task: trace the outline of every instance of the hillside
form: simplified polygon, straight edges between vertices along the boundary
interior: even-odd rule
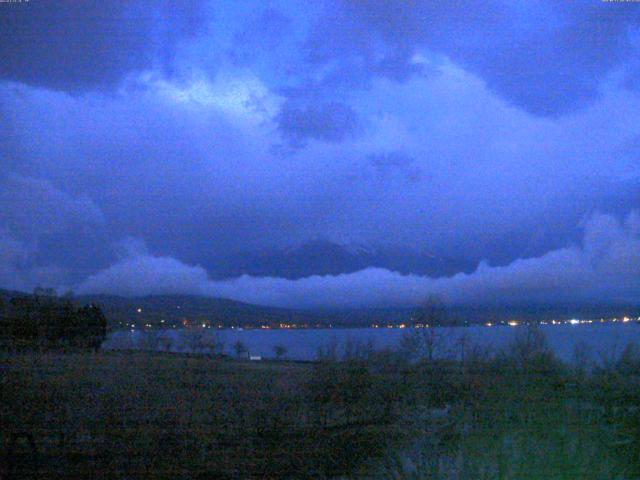
[[[267,326],[274,327],[281,324],[315,326],[323,322],[323,317],[317,314],[301,311],[261,306],[226,299],[184,295],[163,295],[127,298],[117,296],[97,295],[77,296],[74,300],[80,303],[94,303],[101,308],[113,326],[122,326],[133,323],[139,325],[150,324],[154,326],[174,326],[179,327],[185,324],[204,324],[214,326]]]
[[[412,320],[419,321],[419,310],[414,308],[379,308],[303,310],[262,306],[227,299],[185,295],[161,295],[138,297],[126,297],[107,295],[85,295],[71,298],[78,306],[93,303],[100,307],[108,319],[110,328],[124,328],[132,325],[141,326],[179,328],[185,325],[197,325],[251,327],[267,326],[271,328],[282,326],[301,327],[367,327],[373,325],[388,325],[411,324]],[[574,318],[609,318],[626,316],[638,317],[640,313],[639,305],[551,304],[538,305],[447,306],[442,319],[447,324],[504,323],[512,319],[528,322],[548,321],[552,319],[563,320]],[[29,295],[25,293],[0,289],[0,307],[13,297]]]

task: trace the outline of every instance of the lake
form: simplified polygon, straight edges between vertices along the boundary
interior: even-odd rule
[[[268,358],[275,357],[274,348],[279,345],[286,349],[286,358],[297,360],[312,360],[317,357],[318,349],[333,343],[341,350],[350,342],[371,343],[377,349],[396,347],[410,329],[388,328],[362,328],[358,329],[274,329],[270,330],[254,329],[245,330],[229,329],[175,330],[136,331],[122,330],[111,333],[103,344],[103,349],[149,349],[188,353],[195,350],[206,351],[216,344],[223,345],[224,353],[234,355],[234,344],[239,341],[243,343],[250,354]],[[555,354],[565,361],[571,361],[575,346],[579,344],[586,346],[593,360],[613,359],[618,357],[628,343],[640,343],[640,324],[635,321],[625,323],[602,323],[571,325],[544,325],[540,327]],[[511,327],[507,326],[470,326],[466,327],[446,327],[434,328],[442,346],[440,351],[450,355],[459,355],[461,339],[465,339],[467,343],[498,350],[509,344],[524,326]]]

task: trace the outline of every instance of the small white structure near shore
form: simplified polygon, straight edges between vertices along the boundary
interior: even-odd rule
[[[249,354],[249,360],[252,361],[258,361],[262,360],[262,357],[258,355],[253,355]]]

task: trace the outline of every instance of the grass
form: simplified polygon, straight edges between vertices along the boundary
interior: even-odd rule
[[[353,470],[353,465],[378,445],[387,426],[364,425],[318,428],[307,392],[312,370],[311,365],[288,362],[251,362],[167,354],[137,353],[116,353],[36,354],[2,355],[1,410],[2,441],[7,451],[11,432],[27,431],[34,436],[38,450],[37,459],[32,459],[27,443],[20,440],[14,467],[24,476],[58,478],[261,478],[319,478],[331,472],[341,473]],[[345,450],[346,443],[353,445],[350,451]],[[4,458],[5,470],[10,459]]]
[[[437,429],[431,419],[423,423],[418,416],[411,422],[417,431],[413,441],[393,450],[382,462],[373,467],[375,478],[396,479],[500,479],[508,480],[537,479],[623,480],[640,478],[640,412],[637,401],[639,368],[632,374],[621,375],[614,369],[597,369],[587,376],[580,377],[565,366],[525,370],[493,360],[484,364],[475,364],[465,372],[460,364],[451,366],[452,372],[444,377],[438,391],[444,391],[449,410]],[[429,403],[424,397],[421,403]]]
[[[640,350],[630,348],[619,362],[582,369],[560,364],[535,334],[508,351],[459,361],[424,361],[413,364],[403,361],[396,352],[370,353],[364,358],[313,363],[279,362],[252,362],[220,358],[141,352],[75,353],[0,353],[0,423],[4,474],[11,470],[16,478],[96,478],[149,479],[341,478],[497,480],[544,479],[626,480],[640,477]],[[38,453],[31,452],[28,435],[34,439]],[[8,455],[10,443],[15,443],[13,456]],[[29,434],[16,440],[16,433]]]

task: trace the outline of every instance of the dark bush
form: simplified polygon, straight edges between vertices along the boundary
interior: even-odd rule
[[[66,348],[98,350],[106,335],[107,323],[105,316],[99,308],[93,305],[77,308],[67,299],[60,299],[53,295],[37,294],[14,297],[4,304],[0,318],[0,329],[1,343],[6,347],[20,350],[29,349],[38,349],[42,350]]]

